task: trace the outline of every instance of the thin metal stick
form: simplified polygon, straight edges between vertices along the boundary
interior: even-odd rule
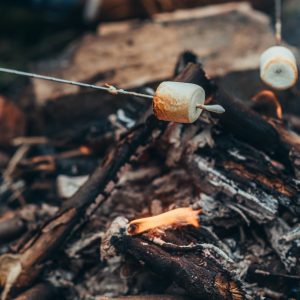
[[[282,38],[282,1],[280,0],[275,0],[275,19],[276,17],[275,24],[275,34],[276,44],[279,45],[281,44]]]
[[[211,112],[219,114],[221,114],[225,112],[225,110],[222,106],[217,104],[209,105],[200,104],[195,107]]]
[[[28,77],[39,79],[66,84],[95,89],[107,92],[113,94],[118,94],[127,95],[151,99],[153,98],[153,96],[145,94],[119,89],[111,85],[102,86],[90,84],[79,82],[63,79],[49,76],[42,75],[34,73],[25,72],[13,69],[4,68],[0,67],[0,72],[1,72],[18,75]]]

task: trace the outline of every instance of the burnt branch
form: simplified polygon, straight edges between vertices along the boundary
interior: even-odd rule
[[[102,247],[102,254],[105,253],[103,249],[108,249],[107,244],[112,244],[120,253],[133,255],[139,261],[144,263],[147,267],[161,276],[169,279],[185,289],[188,294],[196,298],[220,300],[229,299],[236,300],[241,299],[245,299],[245,293],[240,282],[235,277],[232,271],[234,263],[221,249],[207,242],[206,238],[200,231],[194,232],[194,235],[190,235],[188,230],[167,231],[162,236],[154,230],[146,234],[134,236],[126,234],[126,229],[122,227],[124,223],[120,219],[116,219],[103,242],[106,247]]]

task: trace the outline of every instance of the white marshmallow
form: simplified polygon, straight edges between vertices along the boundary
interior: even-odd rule
[[[157,89],[153,98],[153,107],[154,113],[158,119],[162,120],[169,121],[184,123],[192,123],[196,121],[199,117],[203,109],[197,107],[197,105],[203,105],[205,100],[205,92],[203,88],[195,84],[178,82],[165,81],[160,84]]]
[[[298,76],[297,63],[295,57],[291,51],[287,48],[282,46],[274,46],[269,48],[261,55],[260,62],[260,75],[262,80],[268,85],[275,89],[282,90],[287,89],[291,87],[296,83]]]

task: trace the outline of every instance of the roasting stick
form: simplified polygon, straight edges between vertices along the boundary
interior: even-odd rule
[[[83,87],[95,89],[108,92],[112,94],[118,94],[135,96],[145,98],[151,99],[154,98],[150,95],[139,93],[134,92],[130,91],[126,91],[122,89],[118,89],[110,85],[104,86],[95,85],[91,84],[63,79],[50,76],[47,76],[34,73],[25,72],[13,69],[4,68],[0,67],[0,72],[23,76],[38,79],[55,82],[66,84]]]
[[[261,56],[260,61],[260,75],[263,82],[277,90],[284,90],[290,88],[295,85],[298,78],[298,74],[297,65],[296,59],[293,53],[287,47],[281,46],[282,42],[282,0],[275,0],[275,41],[276,45],[267,49]]]
[[[134,96],[142,98],[151,99],[153,102],[153,108],[155,116],[160,120],[177,122],[182,123],[193,123],[198,119],[202,111],[205,110],[220,114],[225,112],[224,108],[219,105],[204,105],[205,97],[205,92],[201,86],[189,83],[165,81],[160,84],[154,94],[154,95],[145,94],[131,91],[127,91],[123,89],[119,89],[111,85],[107,84],[103,86],[74,81],[48,76],[0,67],[0,72],[23,76],[65,84],[95,89],[107,92],[114,95],[120,94]]]
[[[275,32],[276,44],[279,45],[281,44],[282,40],[282,5],[281,0],[275,0],[275,19],[276,17],[275,24]]]

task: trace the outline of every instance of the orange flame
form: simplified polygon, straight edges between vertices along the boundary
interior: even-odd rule
[[[252,98],[252,101],[256,102],[257,104],[266,105],[273,107],[275,110],[277,118],[282,119],[282,108],[280,103],[277,97],[272,91],[268,90],[263,90],[258,93]]]
[[[201,213],[201,209],[195,210],[189,207],[184,208],[178,208],[161,214],[156,216],[134,220],[130,222],[127,230],[129,234],[134,235],[147,231],[154,228],[161,227],[165,227],[173,225],[180,226],[187,225],[191,225],[195,227],[200,227],[199,220],[199,214]]]

